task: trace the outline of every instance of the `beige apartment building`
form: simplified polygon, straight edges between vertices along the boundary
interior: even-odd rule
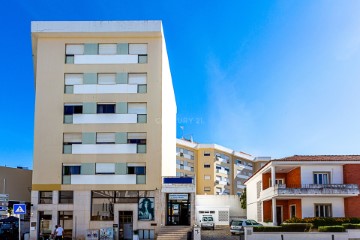
[[[166,224],[166,196],[161,193],[163,176],[176,176],[175,156],[176,138],[176,106],[163,31],[161,21],[90,21],[88,22],[32,22],[31,29],[36,91],[34,157],[31,202],[32,206],[31,228],[30,235],[32,239],[48,235],[58,223],[65,228],[65,236],[84,240],[88,235],[107,234],[114,230],[117,239],[132,239],[134,229],[139,231],[140,238],[152,239],[160,227]]]
[[[246,153],[240,152],[215,144],[200,144],[190,141],[182,139],[177,139],[176,159],[176,172],[177,176],[195,176],[196,180],[196,194],[203,195],[240,195],[245,187],[244,182],[254,173],[254,166],[260,165],[260,162],[269,160],[264,158],[256,158]]]

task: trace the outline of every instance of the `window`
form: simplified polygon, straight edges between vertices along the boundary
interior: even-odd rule
[[[128,113],[131,114],[146,114],[147,112],[147,104],[145,103],[128,103]]]
[[[285,183],[284,179],[276,179],[275,181],[275,185],[284,184],[285,184]],[[269,180],[269,184],[271,187],[272,183],[271,179],[269,179]]]
[[[64,145],[81,144],[82,142],[82,133],[64,133],[64,138],[63,142],[64,140]]]
[[[147,84],[147,74],[145,73],[129,73],[128,76],[128,84],[139,84],[143,85]]]
[[[113,103],[100,103],[102,104],[97,104],[97,113],[100,114],[110,114],[115,113],[115,104]]]
[[[116,74],[98,74],[98,84],[108,85],[115,84],[116,84]]]
[[[210,156],[210,152],[204,152],[204,156]]]
[[[133,163],[128,163],[127,166],[127,174],[145,175],[146,175],[146,166],[143,165],[145,164]]]
[[[329,175],[331,174],[327,173],[324,173],[318,172],[320,173],[314,173],[314,184],[328,184],[330,183],[329,179]]]
[[[66,73],[65,76],[65,85],[79,85],[83,84],[83,74],[75,73]]]
[[[96,174],[115,174],[115,164],[113,163],[96,163]]]
[[[205,163],[204,166],[204,168],[210,168],[210,164],[209,163]]]
[[[73,202],[73,191],[59,191],[59,204],[72,204]]]
[[[292,218],[296,217],[296,205],[290,205],[290,218]]]
[[[135,54],[139,55],[140,54],[146,55],[148,51],[148,45],[146,44],[129,44],[129,54]]]
[[[142,144],[146,144],[146,133],[128,133],[128,138],[127,142],[130,143]]]
[[[81,166],[79,165],[65,165],[64,163],[63,168],[63,175],[79,175],[81,172]]]
[[[97,133],[96,136],[96,144],[115,144],[115,133]]]
[[[84,44],[66,44],[65,49],[65,63],[72,64],[74,63],[74,59],[75,55],[80,55],[84,54]]]
[[[52,198],[53,194],[52,191],[39,191],[39,204],[50,204],[54,203],[52,202]]]
[[[206,192],[210,192],[211,190],[211,188],[209,187],[204,187],[204,191]]]
[[[204,180],[210,180],[211,179],[210,175],[204,175]]]
[[[99,51],[98,49],[99,55],[115,55],[117,52],[117,44],[100,44],[98,45],[99,47]]]
[[[315,204],[315,217],[332,217],[332,205],[330,204]]]
[[[82,114],[83,112],[83,106],[80,104],[65,104],[64,107],[64,115],[65,115]]]

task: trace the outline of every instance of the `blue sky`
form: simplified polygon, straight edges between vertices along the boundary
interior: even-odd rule
[[[3,128],[0,143],[0,165],[32,167],[34,107],[34,79],[31,52],[30,22],[38,20],[162,20],[164,28],[178,109],[177,125],[178,137],[182,136],[181,125],[187,138],[192,135],[195,141],[203,143],[215,143],[258,156],[282,157],[297,154],[359,154],[360,140],[360,17],[360,1],[323,1],[319,0],[247,1],[232,0],[226,1],[165,1],[105,0],[101,1],[65,0],[13,0],[4,2],[0,16],[2,24],[2,36],[0,42],[2,47],[2,92],[0,96],[3,112],[0,123]]]

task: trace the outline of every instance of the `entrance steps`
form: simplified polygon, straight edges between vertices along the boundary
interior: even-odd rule
[[[192,228],[189,226],[164,226],[166,227],[161,227],[160,230],[157,235],[157,240],[187,240],[187,233],[192,231]]]

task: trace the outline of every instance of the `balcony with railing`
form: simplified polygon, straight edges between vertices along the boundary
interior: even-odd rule
[[[228,175],[229,173],[227,170],[223,169],[216,169],[216,173],[224,174]]]
[[[260,198],[262,199],[280,196],[338,196],[347,197],[359,195],[359,188],[357,184],[296,184],[292,185],[282,184],[278,184],[273,187],[270,187],[260,192]]]

